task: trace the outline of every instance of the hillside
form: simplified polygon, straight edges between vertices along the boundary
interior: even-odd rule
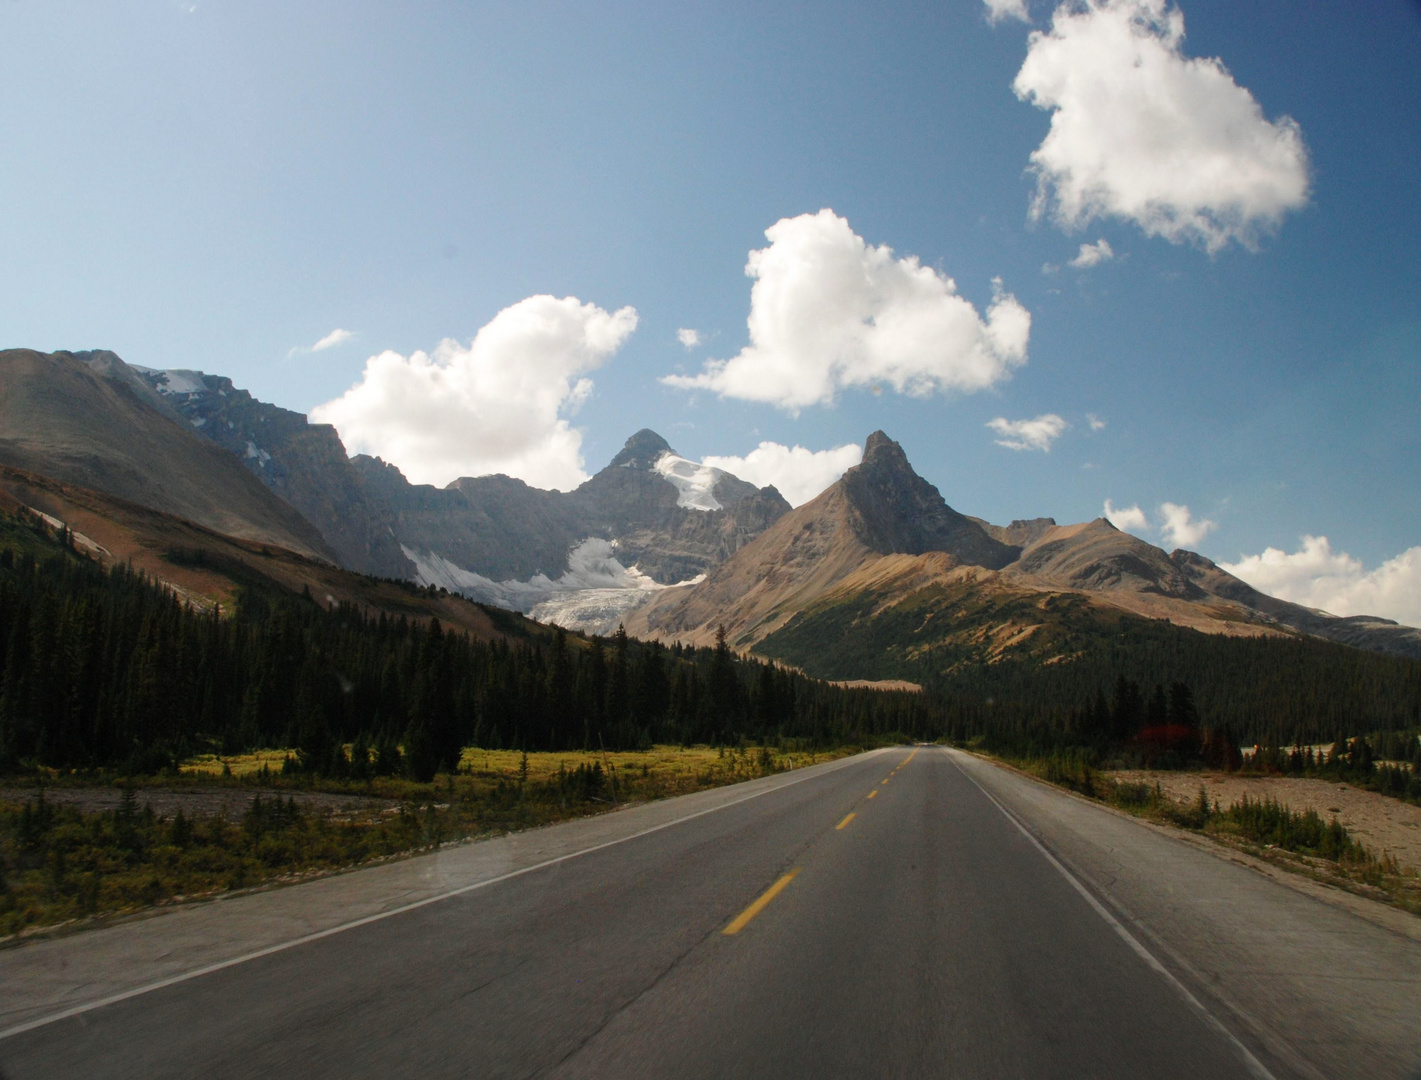
[[[446,625],[485,639],[546,635],[549,631],[515,614],[487,608],[457,596],[433,593],[405,582],[376,579],[342,570],[329,563],[267,544],[222,535],[203,526],[102,493],[0,465],[0,511],[12,512],[25,508],[42,513],[75,533],[75,549],[97,556],[104,565],[128,565],[165,583],[181,598],[201,609],[230,611],[243,589],[275,590],[299,595],[307,592],[323,607],[351,604],[358,610],[421,621],[436,616]]]
[[[99,491],[194,522],[227,535],[275,545],[316,558],[337,561],[337,555],[315,527],[248,472],[233,455],[192,433],[130,367],[110,352],[42,354],[28,349],[0,351],[0,463]]]

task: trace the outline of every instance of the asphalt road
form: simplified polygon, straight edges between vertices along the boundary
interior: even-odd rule
[[[32,1077],[1131,1077],[1333,1076],[1339,1074],[1421,1076],[1421,942],[1377,927],[1173,839],[939,747],[869,755],[699,809],[682,821],[666,803],[655,831],[633,831],[464,892],[0,1038],[0,1075],[15,1080]],[[1338,1033],[1308,1023],[1314,979],[1297,976],[1311,962],[1346,980],[1345,964],[1284,942],[1274,960],[1260,943],[1219,941],[1228,916],[1177,894],[1177,881],[1140,882],[1096,865],[1080,829],[1120,837],[1105,846],[1155,880],[1179,865],[1195,891],[1211,874],[1258,918],[1301,924],[1314,948],[1336,948],[1366,961],[1357,996],[1336,1000],[1341,982],[1317,990]],[[1238,948],[1243,974],[1204,971],[1202,957]],[[1317,1029],[1327,1036],[1320,1050],[1302,1040]],[[1305,1028],[1290,1033],[1285,1017],[1298,1014]]]

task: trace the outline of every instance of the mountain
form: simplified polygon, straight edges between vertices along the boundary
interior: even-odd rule
[[[923,667],[930,654],[944,659],[939,671],[980,658],[1033,657],[1041,662],[1063,663],[1092,625],[1115,626],[1121,618],[1154,620],[1225,637],[1309,636],[1405,657],[1421,657],[1421,630],[1370,617],[1339,618],[1263,595],[1193,552],[1165,552],[1100,520],[1069,525],[1038,517],[1000,526],[960,513],[912,469],[900,446],[880,431],[867,438],[863,460],[817,498],[793,511],[773,487],[761,488],[683,457],[648,428],[634,434],[608,465],[571,493],[540,490],[507,476],[463,477],[443,488],[411,484],[395,466],[367,456],[348,457],[335,429],[255,399],[220,375],[132,368],[110,352],[0,352],[0,465],[97,491],[222,533],[379,577],[411,580],[576,628],[608,633],[621,621],[634,634],[708,644],[723,625],[735,646],[856,678]]]
[[[367,497],[363,476],[352,464],[335,429],[331,425],[311,424],[303,414],[259,401],[247,391],[236,388],[228,378],[191,370],[159,370],[131,367],[171,411],[200,436],[231,453],[270,490],[301,513],[319,531],[344,568],[378,576],[404,579],[413,576],[414,565],[404,556],[381,507]]]
[[[899,445],[880,431],[868,436],[862,461],[816,498],[785,515],[758,538],[712,569],[698,586],[665,592],[631,615],[627,631],[703,644],[713,641],[717,627],[724,626],[733,644],[743,649],[777,629],[804,607],[864,566],[888,555],[942,552],[953,566],[963,563],[995,569],[1012,563],[1020,550],[992,537],[984,527],[949,507],[935,487],[914,473]]]
[[[1228,573],[1203,556],[1178,548],[1169,558],[1191,581],[1210,595],[1243,605],[1268,620],[1312,636],[1373,651],[1408,657],[1421,657],[1421,629],[1402,625],[1394,621],[1373,616],[1340,617],[1267,596]]]
[[[650,429],[634,434],[610,464],[573,492],[544,491],[507,476],[462,477],[443,488],[411,484],[395,466],[366,455],[349,458],[334,427],[309,423],[303,415],[255,399],[226,378],[197,371],[134,368],[108,354],[84,354],[86,370],[114,395],[122,391],[148,408],[143,414],[97,399],[87,407],[103,436],[82,452],[85,469],[66,468],[62,447],[41,433],[64,428],[49,424],[27,433],[31,452],[0,460],[98,489],[238,535],[270,540],[290,549],[320,553],[358,572],[437,585],[485,601],[558,618],[571,626],[610,631],[621,613],[660,587],[694,579],[753,539],[790,508],[776,490],[757,488],[729,474],[683,458]],[[287,535],[251,528],[242,503],[223,497],[234,513],[219,517],[194,494],[225,492],[236,476],[249,496],[255,489],[243,470],[281,500],[260,497],[293,524]],[[167,477],[174,454],[151,454],[145,463],[127,468],[121,449],[156,438],[188,449],[208,443],[202,460],[186,460],[180,470],[188,486],[182,499],[161,499],[141,477]],[[59,364],[28,380],[37,385],[60,377]],[[11,434],[16,425],[0,417],[0,431]]]
[[[1225,638],[1315,637],[1399,656],[1421,657],[1421,631],[1374,618],[1339,618],[1262,595],[1197,554],[1180,550],[1170,554],[1101,520],[1062,526],[1047,517],[1020,521],[1004,527],[962,515],[947,505],[938,491],[913,471],[899,446],[879,431],[867,439],[863,461],[814,500],[793,511],[709,572],[701,584],[662,591],[626,618],[630,634],[708,644],[722,625],[734,647],[796,664],[811,673],[834,678],[921,678],[1014,659],[1057,665],[1080,655],[1084,640],[1116,634],[1130,620],[1149,620]]]
[[[297,510],[267,489],[231,454],[194,433],[141,375],[109,351],[51,354],[16,348],[0,352],[0,463],[100,491],[203,525],[231,536],[279,546],[309,556],[337,562],[336,551]]]
[[[415,563],[417,579],[580,629],[611,632],[623,614],[666,586],[697,579],[744,546],[790,510],[774,487],[759,489],[727,473],[682,458],[657,434],[645,429],[633,435],[612,462],[572,492],[543,491],[506,476],[463,477],[443,489],[407,483],[398,470],[374,458],[353,459],[371,491],[379,490],[405,554]]]

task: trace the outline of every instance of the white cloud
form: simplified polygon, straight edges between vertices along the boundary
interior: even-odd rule
[[[956,294],[955,282],[912,257],[896,258],[888,246],[868,246],[841,217],[828,209],[782,220],[765,230],[770,246],[750,253],[745,273],[755,280],[748,323],[750,344],[732,359],[708,361],[700,375],[663,377],[664,384],[687,389],[709,389],[727,397],[771,403],[792,412],[811,405],[832,403],[839,389],[886,384],[901,393],[919,397],[950,390],[969,392],[992,387],[1026,360],[1031,317],[1023,306],[994,280],[995,295],[983,321],[972,304]]]
[[[1344,552],[1333,552],[1327,537],[1304,536],[1300,550],[1291,555],[1270,546],[1260,555],[1242,556],[1236,564],[1219,563],[1222,568],[1269,595],[1338,615],[1375,615],[1413,626],[1421,626],[1421,546],[1412,547],[1368,573],[1361,561]]]
[[[700,334],[697,330],[688,328],[682,328],[677,330],[677,339],[687,350],[697,347],[701,342]]]
[[[1165,502],[1160,506],[1161,523],[1160,528],[1163,539],[1168,546],[1175,547],[1194,547],[1211,531],[1216,528],[1216,523],[1207,519],[1194,520],[1188,506]]]
[[[1070,426],[1063,418],[1055,414],[1044,414],[1028,420],[1009,421],[999,416],[986,424],[1000,437],[993,441],[999,445],[1018,451],[1035,450],[1049,452],[1052,442]]]
[[[1103,430],[1107,427],[1106,421],[1093,413],[1087,413],[1087,419],[1089,427],[1092,432],[1097,432]]]
[[[1030,17],[1027,11],[1024,0],[984,0],[987,19],[990,24],[995,25],[1007,19],[1015,19],[1029,23]]]
[[[730,473],[759,487],[774,485],[792,506],[799,506],[816,496],[833,483],[846,471],[862,461],[862,447],[857,444],[849,444],[823,451],[811,451],[801,446],[788,447],[771,441],[763,441],[746,456],[709,456],[704,459],[704,464]]]
[[[355,337],[355,332],[338,328],[333,330],[311,346],[298,346],[291,348],[288,352],[288,358],[301,354],[306,354],[323,351],[340,345]]]
[[[447,339],[430,354],[418,351],[407,358],[390,350],[368,359],[361,381],[340,397],[311,411],[313,421],[334,424],[349,451],[375,454],[399,466],[412,482],[444,484],[460,476],[506,473],[536,486],[569,489],[586,479],[580,450],[582,435],[566,419],[592,392],[591,380],[579,377],[605,363],[635,329],[638,314],[629,306],[612,313],[570,297],[560,299],[540,294],[503,309],[481,329],[468,347]]]
[[[311,347],[311,351],[318,352],[340,345],[354,337],[354,332],[348,330],[337,328],[322,338]]]
[[[1285,212],[1305,206],[1309,192],[1307,152],[1298,125],[1286,115],[1270,123],[1249,91],[1237,84],[1220,60],[1184,56],[1184,15],[1164,0],[1080,0],[1057,7],[1050,30],[1031,33],[1027,56],[1012,86],[1018,97],[1052,113],[1049,133],[1030,159],[1039,182],[1032,215],[1049,211],[1063,228],[1077,228],[1098,217],[1112,216],[1135,222],[1147,235],[1200,243],[1212,253],[1235,241],[1252,248],[1259,234],[1277,227]]]
[[[1103,262],[1114,259],[1115,255],[1111,245],[1102,237],[1094,244],[1082,244],[1076,257],[1069,261],[1068,265],[1077,269],[1085,269],[1093,267]]]
[[[1116,508],[1110,499],[1106,499],[1104,503],[1103,514],[1116,528],[1126,532],[1137,533],[1150,530],[1146,513],[1136,504],[1126,507]]]

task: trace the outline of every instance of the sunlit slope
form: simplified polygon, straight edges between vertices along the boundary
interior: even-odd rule
[[[110,352],[44,354],[18,348],[0,352],[0,463],[99,491],[197,523],[230,536],[267,543],[334,562],[337,556],[318,531],[294,508],[267,489],[235,456],[192,433],[133,370]]]
[[[1260,738],[1270,730],[1362,731],[1417,723],[1421,716],[1421,660],[1361,650],[1278,627],[1229,619],[1221,608],[1207,633],[1160,618],[1143,618],[1094,594],[1023,587],[1009,575],[954,563],[944,555],[882,557],[847,577],[753,646],[754,654],[778,660],[825,679],[904,679],[942,692],[971,714],[991,713],[1009,727],[1019,717],[1087,712],[1124,677],[1146,688],[1183,681],[1193,688],[1201,716]]]
[[[244,589],[308,592],[314,602],[327,606],[348,602],[369,612],[420,620],[436,617],[445,625],[485,639],[547,634],[552,631],[511,612],[490,609],[456,596],[435,594],[405,582],[376,579],[342,570],[332,564],[271,545],[224,535],[184,519],[172,516],[102,493],[0,465],[0,509],[10,513],[24,507],[63,523],[76,534],[75,547],[108,563],[127,563],[170,585],[180,597],[200,607],[230,609]]]

